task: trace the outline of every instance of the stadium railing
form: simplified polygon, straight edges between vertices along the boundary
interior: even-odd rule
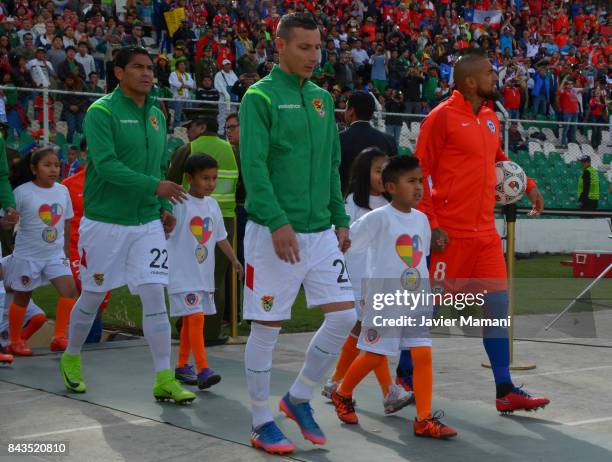
[[[532,119],[511,119],[502,105],[497,103],[497,112],[504,149],[509,158],[521,165],[528,174],[538,180],[547,204],[554,209],[575,209],[577,205],[577,181],[582,168],[578,160],[585,155],[590,156],[592,165],[599,173],[601,198],[599,208],[612,209],[612,196],[609,192],[612,179],[612,143],[610,125],[605,123],[565,122],[556,120],[551,116],[539,115]],[[0,86],[1,89],[42,95],[42,125],[31,115],[30,119],[34,121],[21,137],[9,136],[9,144],[25,147],[33,141],[31,134],[36,131],[45,142],[55,138],[66,147],[66,127],[61,119],[60,103],[55,102],[56,109],[54,117],[57,122],[55,131],[50,129],[49,112],[49,96],[54,97],[66,94],[76,94],[92,99],[101,97],[99,93],[78,92],[50,89],[17,88]],[[371,124],[383,131],[387,129],[385,122],[391,116],[402,121],[398,138],[399,154],[412,154],[415,150],[420,124],[425,114],[387,113],[379,105]],[[190,108],[207,107],[225,114],[237,111],[240,104],[223,100],[219,103],[188,99],[158,98],[166,103],[170,114],[174,115],[175,102]],[[186,129],[179,127],[170,131],[168,138],[168,150],[173,151],[187,140]],[[591,142],[599,130],[601,142],[595,147]],[[510,134],[511,124],[515,124],[521,141],[517,143],[517,132]],[[343,121],[342,109],[336,109],[337,121]],[[570,138],[563,141],[563,133],[567,128]],[[529,206],[525,198],[518,206]],[[394,133],[390,126],[387,133]],[[79,132],[78,139],[83,137]],[[29,114],[34,114],[30,108]]]

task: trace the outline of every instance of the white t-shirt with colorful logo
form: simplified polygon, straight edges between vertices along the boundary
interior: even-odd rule
[[[74,215],[68,188],[56,182],[51,188],[43,188],[36,185],[31,181],[18,187],[13,191],[16,203],[16,208],[20,216],[13,255],[26,260],[44,260],[64,256],[64,232],[65,220],[70,220]]]
[[[177,221],[176,225],[168,240],[167,246],[169,255],[169,281],[168,290],[169,294],[197,291],[214,292],[215,288],[214,274],[215,264],[215,248],[216,242],[226,239],[227,235],[221,211],[216,200],[210,197],[198,198],[188,194],[188,200],[173,207],[173,213]]]
[[[350,279],[357,302],[361,297],[361,281],[365,272],[367,253],[366,251],[360,253],[353,251],[346,253],[345,258]],[[371,209],[363,208],[354,203],[354,194],[349,194],[346,199],[345,208],[350,217],[350,224],[352,224],[361,217],[375,209],[379,208],[388,204],[387,199],[381,195],[377,196],[369,195],[369,202]]]
[[[363,278],[397,278],[404,277],[424,279],[428,279],[428,271],[426,258],[429,254],[431,232],[426,215],[415,209],[408,213],[401,212],[389,204],[368,213],[353,223],[350,229],[351,246],[347,252],[347,259],[353,253],[367,252],[367,257]]]

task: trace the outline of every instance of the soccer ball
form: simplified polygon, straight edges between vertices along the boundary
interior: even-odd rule
[[[526,190],[527,180],[527,176],[521,167],[513,161],[501,161],[496,163],[496,178],[495,197],[497,204],[506,205],[514,203],[521,199]]]

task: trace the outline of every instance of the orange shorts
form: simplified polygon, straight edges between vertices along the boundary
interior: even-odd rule
[[[432,252],[430,262],[430,276],[433,285],[444,281],[452,287],[446,287],[447,290],[452,288],[456,291],[460,287],[469,286],[479,291],[485,289],[489,292],[507,290],[507,271],[500,237],[496,233],[487,236],[471,238],[455,238],[451,237],[447,246],[443,252]]]

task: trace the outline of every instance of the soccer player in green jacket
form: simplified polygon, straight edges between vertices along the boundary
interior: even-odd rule
[[[170,328],[164,297],[164,287],[168,282],[168,257],[165,236],[175,225],[169,201],[180,202],[186,197],[184,189],[172,182],[164,180],[168,161],[166,153],[166,119],[149,94],[153,83],[153,63],[145,48],[123,47],[116,55],[114,72],[120,83],[113,92],[95,101],[88,109],[84,125],[88,148],[88,161],[84,191],[84,216],[81,223],[79,246],[82,292],[72,312],[69,327],[69,343],[59,365],[65,385],[69,391],[82,393],[87,390],[81,371],[80,351],[106,292],[126,284],[132,293],[139,295],[142,303],[144,335],[150,347],[157,378],[153,388],[153,396],[159,400],[173,400],[178,403],[194,401],[196,395],[181,388],[170,367]]]
[[[4,131],[2,126],[2,131],[0,131],[0,207],[4,210],[6,222],[10,224],[16,224],[19,218],[19,216],[15,208],[15,200],[12,191],[11,185],[8,178],[8,165],[6,149],[6,143],[4,137]],[[0,346],[0,363],[11,363],[13,360],[13,356],[9,354],[5,354]]]
[[[341,249],[347,241],[349,218],[344,209],[339,177],[340,147],[334,114],[334,104],[330,94],[309,80],[321,57],[321,37],[316,23],[309,14],[295,13],[283,16],[277,30],[276,46],[279,52],[280,64],[274,67],[270,74],[249,88],[240,107],[240,129],[241,163],[246,191],[246,208],[249,220],[246,227],[244,246],[246,270],[244,297],[244,318],[253,321],[245,353],[245,370],[253,417],[251,444],[272,453],[290,453],[295,448],[274,422],[268,402],[273,351],[283,320],[290,319],[292,306],[300,287],[304,286],[309,307],[320,306],[326,318],[308,347],[304,364],[292,387],[280,402],[280,410],[296,422],[305,438],[315,444],[325,444],[326,438],[314,419],[309,402],[314,389],[337,359],[340,348],[356,320],[353,295]]]

